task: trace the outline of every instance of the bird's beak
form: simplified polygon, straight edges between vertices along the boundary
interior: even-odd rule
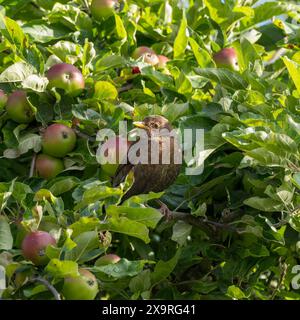
[[[136,121],[132,123],[134,124],[133,125],[138,128],[143,129],[147,129],[147,126],[143,123],[145,122]]]

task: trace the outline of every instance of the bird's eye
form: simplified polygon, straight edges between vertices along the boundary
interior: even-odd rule
[[[158,124],[154,122],[150,124],[151,127],[157,129],[159,128]]]

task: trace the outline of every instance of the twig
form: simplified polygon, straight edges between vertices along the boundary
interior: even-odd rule
[[[218,229],[223,229],[228,231],[233,232],[239,233],[239,230],[233,227],[228,224],[225,224],[209,220],[205,218],[199,218],[195,217],[188,213],[170,211],[168,216],[172,219],[177,220],[182,220],[211,234],[214,230],[214,232]]]
[[[35,166],[36,160],[36,158],[37,156],[35,152],[32,157],[31,165],[30,167],[29,178],[33,177],[34,173]]]
[[[282,262],[282,257],[280,257],[279,264],[280,264],[281,272],[279,281],[277,286],[272,293],[271,298],[271,300],[274,300],[277,294],[280,290],[280,288],[286,276],[288,265],[284,262]]]
[[[89,141],[94,142],[96,141],[96,138],[90,136],[84,133],[83,133],[79,130],[75,128],[73,130],[75,131],[76,135],[80,137]]]
[[[128,91],[132,89],[133,88],[133,84],[132,83],[128,83],[130,84],[127,84],[118,89],[118,93],[120,93]]]
[[[31,282],[39,282],[43,284],[53,295],[56,301],[57,300],[61,300],[61,296],[60,295],[53,285],[52,285],[45,279],[41,277],[36,277],[29,280]]]

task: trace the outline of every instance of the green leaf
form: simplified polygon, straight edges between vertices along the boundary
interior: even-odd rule
[[[72,240],[76,243],[76,247],[66,253],[65,258],[65,259],[75,261],[79,263],[83,263],[89,260],[89,253],[94,249],[99,249],[100,243],[98,236],[98,233],[95,231],[88,231],[80,234],[75,238]],[[100,249],[99,251],[99,255],[101,253]]]
[[[101,225],[101,223],[99,219],[95,217],[81,217],[80,219],[69,226],[69,228],[73,230],[73,237],[76,237],[83,233],[87,231],[93,231],[100,227]]]
[[[45,43],[62,38],[67,35],[69,31],[61,26],[57,25],[46,25],[43,21],[39,23],[33,22],[28,23],[22,26],[22,30],[23,30],[25,34],[28,34],[30,38],[37,42],[41,43]]]
[[[95,87],[94,98],[100,100],[100,101],[105,100],[115,100],[118,96],[118,92],[115,87],[114,85],[109,82],[105,81],[99,81],[95,83]]]
[[[183,13],[181,23],[176,37],[174,43],[174,59],[183,58],[188,42],[187,27],[188,26],[187,23],[186,17],[184,11]]]
[[[237,90],[235,89],[244,89],[247,87],[247,83],[245,81],[238,73],[225,69],[218,68],[218,69],[214,68],[210,68],[202,69],[196,68],[195,70],[197,74],[212,81],[216,82],[225,87],[225,88]]]
[[[49,189],[51,193],[55,196],[58,196],[71,190],[76,187],[79,183],[81,181],[77,178],[72,176],[68,177],[65,177],[57,178],[54,182]]]
[[[125,217],[119,217],[115,216],[117,217],[110,217],[107,222],[103,228],[105,230],[124,234],[141,239],[142,240],[146,243],[149,243],[150,241],[148,228],[142,223],[135,221],[129,219]]]
[[[114,278],[118,279],[126,277],[132,277],[138,274],[142,271],[144,266],[147,261],[143,260],[135,261],[130,261],[124,258],[122,258],[118,263],[106,265],[104,266],[98,266],[91,268],[91,271],[96,273],[99,272],[105,273],[107,275]]]
[[[193,52],[198,64],[201,68],[205,68],[211,66],[209,65],[214,65],[214,63],[212,59],[210,54],[204,48],[200,47],[196,41],[192,38],[190,36],[189,41]]]
[[[45,271],[55,278],[75,277],[80,275],[79,274],[78,269],[78,265],[76,262],[67,260],[61,261],[57,259],[52,259],[48,264],[45,269]]]
[[[8,221],[6,217],[2,216],[0,216],[0,250],[11,250],[13,246],[13,239]]]
[[[175,254],[170,260],[166,261],[160,260],[156,265],[153,273],[152,274],[152,283],[157,283],[164,279],[166,279],[172,272],[177,264],[179,259],[181,255],[181,251],[182,250],[178,249]]]
[[[117,214],[127,216],[125,217],[129,219],[143,224],[151,228],[155,228],[157,224],[160,220],[162,218],[162,214],[157,210],[153,208],[147,208],[141,207],[137,208],[124,206],[118,206],[112,205],[106,208],[107,215],[108,214]]]
[[[172,237],[171,239],[176,242],[181,246],[185,244],[187,240],[187,238],[190,234],[192,227],[192,226],[182,221],[178,221],[174,224],[173,229]]]
[[[279,212],[284,209],[284,204],[279,201],[274,200],[270,198],[263,198],[259,197],[255,196],[257,197],[252,197],[245,200],[244,203],[244,204],[254,208],[261,211],[268,212]]]
[[[21,82],[23,81],[30,76],[35,72],[35,69],[30,65],[23,62],[16,62],[16,63],[10,66],[1,73],[0,77],[0,81],[1,83],[12,82]]]
[[[245,294],[243,292],[239,287],[233,285],[229,287],[228,287],[227,291],[227,295],[232,298],[238,300],[246,298]]]
[[[294,61],[291,60],[287,57],[283,57],[283,60],[293,81],[296,87],[299,94],[300,94],[300,65]]]
[[[3,152],[3,156],[6,158],[12,159],[17,158],[21,155],[28,152],[28,151],[33,149],[35,152],[39,152],[41,149],[41,136],[39,135],[28,133],[20,138],[20,142],[18,147],[15,149],[7,149]]]
[[[127,37],[127,33],[123,23],[122,20],[119,15],[116,14],[114,15],[115,19],[116,29],[116,33],[119,39],[126,41]]]
[[[126,63],[126,59],[124,57],[116,55],[110,55],[102,58],[96,62],[96,71],[99,71],[107,69],[119,67],[125,64]]]

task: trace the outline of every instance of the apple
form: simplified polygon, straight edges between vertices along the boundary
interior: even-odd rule
[[[218,52],[219,53],[214,54],[213,58],[218,68],[226,68],[232,70],[239,70],[237,56],[236,52],[234,48],[225,48]]]
[[[103,266],[105,265],[118,263],[121,259],[118,255],[114,254],[108,254],[101,257],[95,262],[95,266]]]
[[[7,97],[7,96],[4,91],[0,89],[0,110],[1,110],[6,106],[8,98]]]
[[[159,61],[157,65],[158,68],[162,69],[166,67],[168,61],[169,61],[171,60],[167,57],[163,55],[159,55],[157,56]]]
[[[144,62],[149,64],[153,66],[157,65],[159,63],[159,59],[155,52],[151,48],[143,46],[142,46],[135,49],[132,55],[132,57],[136,60],[142,57],[142,59]]]
[[[45,265],[49,262],[49,258],[46,256],[45,251],[47,246],[52,245],[56,245],[56,241],[48,232],[40,231],[36,231],[29,233],[24,239],[22,243],[22,253],[24,257],[28,260],[32,261],[35,265],[39,266],[41,265]]]
[[[10,95],[9,96],[7,100],[6,109],[8,115],[10,119],[11,119],[18,123],[29,123],[33,121],[34,119],[35,112],[34,110],[28,101],[26,92],[21,90],[17,90]]]
[[[97,158],[100,163],[103,171],[108,175],[112,177],[115,173],[119,165],[127,154],[128,149],[130,145],[130,141],[123,137],[117,136],[109,138],[106,142],[102,144],[98,150],[97,154]]]
[[[47,128],[43,134],[42,139],[42,144],[43,152],[48,155],[56,157],[63,157],[73,150],[76,144],[76,135],[73,129],[69,127],[62,124],[55,123],[51,125]]]
[[[64,165],[62,160],[45,154],[39,154],[36,159],[36,163],[35,166],[37,175],[45,179],[49,179],[53,178],[58,175],[58,174],[64,170]]]
[[[89,271],[85,269],[79,268],[79,276],[75,277],[67,277],[64,279],[64,283],[62,291],[63,296],[68,300],[94,300],[99,290],[99,289],[96,277]]]
[[[59,63],[54,65],[48,70],[46,75],[49,81],[48,88],[54,88],[52,87],[63,89],[68,94],[72,96],[76,96],[80,94],[85,87],[85,82],[82,74],[80,70],[74,66],[70,64],[64,63]]]
[[[118,2],[118,0],[92,0],[91,7],[90,6],[92,16],[96,19],[98,20],[102,19],[106,19],[112,15],[113,15],[115,7]]]

